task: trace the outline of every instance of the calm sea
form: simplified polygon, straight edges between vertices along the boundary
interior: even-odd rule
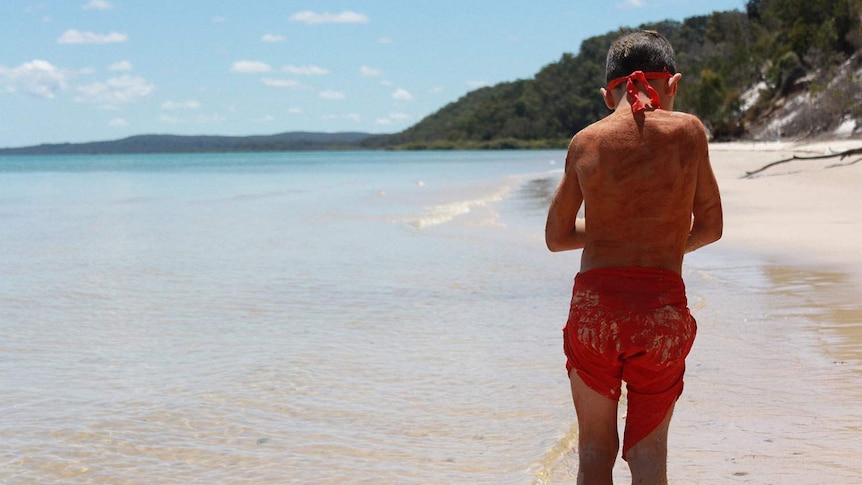
[[[29,157],[0,157],[0,482],[139,484],[193,483],[388,484],[509,484],[556,483],[570,475],[574,417],[561,347],[561,332],[579,254],[549,254],[542,238],[547,203],[562,168],[563,151],[529,152],[365,152]],[[685,270],[702,281],[721,280],[722,265],[708,260]],[[690,300],[703,307],[703,288],[690,285]]]
[[[570,413],[558,337],[573,268],[545,253],[540,238],[550,183],[542,180],[561,166],[562,152],[313,153],[0,158],[0,334],[0,418],[1,482],[156,483],[524,483],[537,460],[568,430]]]

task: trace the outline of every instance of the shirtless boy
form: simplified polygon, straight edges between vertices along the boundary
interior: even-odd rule
[[[633,483],[666,484],[667,434],[673,408],[682,391],[685,359],[692,345],[697,325],[689,313],[681,271],[684,254],[720,239],[722,231],[722,210],[718,187],[709,161],[706,129],[695,116],[672,111],[681,74],[676,72],[673,49],[667,40],[657,32],[641,31],[623,35],[612,44],[607,55],[607,88],[600,91],[613,113],[576,134],[569,145],[564,173],[551,202],[546,227],[546,244],[551,251],[583,249],[564,335],[564,347],[578,422],[579,484],[610,484],[618,450],[617,409],[622,380],[626,382],[628,407],[622,455],[631,469]],[[582,203],[585,211],[584,219],[576,219]]]

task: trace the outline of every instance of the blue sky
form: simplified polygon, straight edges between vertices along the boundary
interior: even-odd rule
[[[606,1],[414,0],[267,0],[3,0],[0,18],[0,147],[106,140],[151,133],[231,135],[270,134],[291,131],[355,131],[382,133],[399,132],[477,87],[530,77],[566,52],[577,53],[581,40],[625,26],[744,8],[745,0],[610,0]]]

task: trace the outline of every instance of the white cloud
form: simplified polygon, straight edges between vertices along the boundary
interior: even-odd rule
[[[340,92],[331,90],[326,90],[319,93],[320,98],[331,100],[341,100],[346,99],[346,95]]]
[[[83,32],[73,29],[69,29],[60,36],[57,40],[57,44],[100,44],[121,43],[125,42],[129,39],[125,34],[114,32],[107,34],[97,34],[90,32]]]
[[[392,43],[392,39],[389,37],[382,37],[377,40],[378,43],[386,45],[386,44],[390,44]]]
[[[378,125],[383,125],[387,126],[395,123],[404,122],[412,119],[412,116],[402,113],[390,113],[387,117],[378,119],[374,122]]]
[[[617,4],[617,8],[639,8],[645,6],[645,0],[625,0]]]
[[[161,115],[159,119],[160,122],[164,124],[179,124],[182,120],[176,117],[165,115]]]
[[[10,68],[0,65],[0,89],[10,93],[22,93],[48,99],[54,98],[56,93],[65,89],[69,81],[74,75],[69,71],[56,67],[46,61],[37,59],[23,64],[14,68]]]
[[[263,42],[271,43],[275,43],[282,42],[286,40],[285,36],[276,34],[268,34],[270,33],[263,35],[260,40]]]
[[[265,78],[260,81],[265,85],[270,87],[285,88],[291,88],[299,86],[301,84],[297,81],[293,80],[288,80],[268,78]]]
[[[164,110],[195,110],[201,108],[201,103],[195,100],[190,100],[183,102],[179,102],[169,101],[162,103],[161,108]]]
[[[220,24],[226,22],[226,18],[222,16],[216,16],[211,19],[212,23]]]
[[[128,126],[128,122],[125,119],[121,118],[113,118],[108,122],[108,126],[111,127],[124,127]]]
[[[478,80],[480,81],[468,81],[467,80],[466,85],[471,88],[476,89],[491,86],[490,82]]]
[[[363,65],[360,69],[361,75],[368,77],[377,77],[382,75],[382,71],[368,66]]]
[[[231,72],[240,73],[260,73],[269,72],[273,69],[268,64],[258,61],[241,60],[234,62],[230,69]]]
[[[435,86],[428,90],[430,91],[427,92],[434,94],[440,93],[444,91],[444,88],[441,86]]]
[[[284,72],[296,75],[325,75],[330,72],[326,69],[318,66],[312,65],[302,66],[284,65],[281,70]]]
[[[398,88],[392,95],[392,99],[400,101],[412,101],[413,97],[411,93],[403,88]]]
[[[288,109],[288,111],[289,114],[298,115],[303,113],[303,110],[300,108],[292,108]]]
[[[148,96],[155,90],[155,85],[140,77],[126,75],[109,79],[104,82],[99,82],[77,87],[80,96],[75,99],[81,102],[93,103],[111,106],[129,103]]]
[[[127,72],[133,70],[133,67],[130,61],[124,60],[113,64],[108,67],[108,70],[112,71],[123,72]]]
[[[109,1],[105,0],[92,0],[86,4],[82,8],[85,10],[108,10],[113,9],[113,5]]]
[[[360,122],[362,118],[360,114],[354,113],[347,114],[342,114],[338,115],[334,114],[326,115],[321,116],[321,119],[326,120],[348,120],[356,122]]]
[[[369,20],[367,15],[349,11],[345,11],[335,14],[327,12],[320,13],[312,11],[302,11],[296,13],[289,18],[290,21],[297,22],[303,22],[307,24],[342,23],[368,23]]]

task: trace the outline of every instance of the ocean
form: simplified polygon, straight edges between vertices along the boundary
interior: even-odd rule
[[[406,484],[572,484],[575,421],[560,339],[579,253],[549,254],[542,241],[547,204],[562,171],[564,151],[318,152],[34,157],[0,157],[0,444],[0,483],[164,484],[173,483]],[[777,293],[763,263],[707,250],[685,267],[690,301],[707,345],[724,312],[743,311],[769,322],[771,301],[798,301],[798,295]],[[803,348],[804,360],[817,367],[832,358],[804,342],[816,333],[809,314],[784,312],[781,324],[787,335],[777,344]],[[726,372],[695,361],[692,372],[707,382]],[[721,403],[686,403],[703,416],[722,411]],[[761,326],[746,345],[775,339]],[[748,317],[729,323],[731,333],[747,327]]]

